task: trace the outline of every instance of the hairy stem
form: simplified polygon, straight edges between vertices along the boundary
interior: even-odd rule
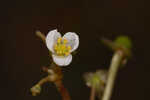
[[[123,56],[123,52],[119,50],[118,51],[117,50],[113,56],[110,67],[108,74],[108,77],[105,90],[104,89],[104,93],[102,99],[103,100],[110,100],[112,93],[113,88],[116,75],[122,60]]]

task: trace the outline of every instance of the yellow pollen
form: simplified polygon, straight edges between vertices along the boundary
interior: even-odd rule
[[[66,49],[71,50],[71,46],[67,46],[69,47]]]
[[[65,39],[59,38],[58,37],[57,42],[58,43],[54,44],[54,49],[55,53],[59,56],[68,56],[70,54],[71,46],[67,45],[68,41]]]
[[[57,40],[57,44],[58,42],[60,44],[62,40],[62,38],[60,36]]]
[[[64,44],[67,44],[68,43],[67,39],[63,38],[65,39],[63,40]]]
[[[65,52],[65,56],[68,56],[69,54],[69,52]]]
[[[54,48],[54,50],[58,50],[58,47],[55,43]]]

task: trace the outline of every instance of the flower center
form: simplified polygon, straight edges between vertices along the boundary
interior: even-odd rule
[[[54,43],[54,47],[55,53],[59,56],[68,56],[70,54],[71,46],[67,45],[68,41],[66,39],[62,39],[61,37],[57,39],[57,43],[55,45]]]

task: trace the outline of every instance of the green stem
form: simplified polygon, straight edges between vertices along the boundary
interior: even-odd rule
[[[113,88],[115,79],[116,76],[120,65],[123,57],[123,52],[119,50],[118,51],[117,50],[113,56],[110,67],[108,74],[108,77],[106,85],[102,99],[103,100],[110,100],[112,93]]]

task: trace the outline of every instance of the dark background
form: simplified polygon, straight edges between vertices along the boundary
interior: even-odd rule
[[[82,76],[84,72],[94,71],[97,69],[108,69],[111,58],[113,53],[99,41],[99,37],[106,37],[110,39],[113,39],[119,35],[125,35],[129,36],[132,40],[133,44],[133,55],[126,66],[119,71],[114,90],[112,100],[148,100],[150,92],[150,81],[149,77],[150,69],[149,53],[150,49],[149,43],[150,33],[150,20],[150,9],[148,0],[80,0],[15,0],[6,0],[0,3],[0,30],[1,28],[0,37],[0,50],[1,54],[0,65],[0,99],[3,100],[60,100],[61,98],[54,85],[52,84],[44,84],[42,92],[39,96],[33,97],[29,91],[31,87],[43,77],[47,75],[41,71],[42,66],[46,66],[50,64],[50,61],[48,55],[48,50],[38,37],[37,38],[34,31],[39,30],[46,35],[50,30],[57,28],[60,32],[64,33],[69,31],[76,32],[80,37],[80,44],[77,55],[73,57],[73,62],[67,68],[63,68],[64,74],[64,84],[68,89],[73,100],[88,100],[89,96],[90,89],[86,87],[84,82]]]

